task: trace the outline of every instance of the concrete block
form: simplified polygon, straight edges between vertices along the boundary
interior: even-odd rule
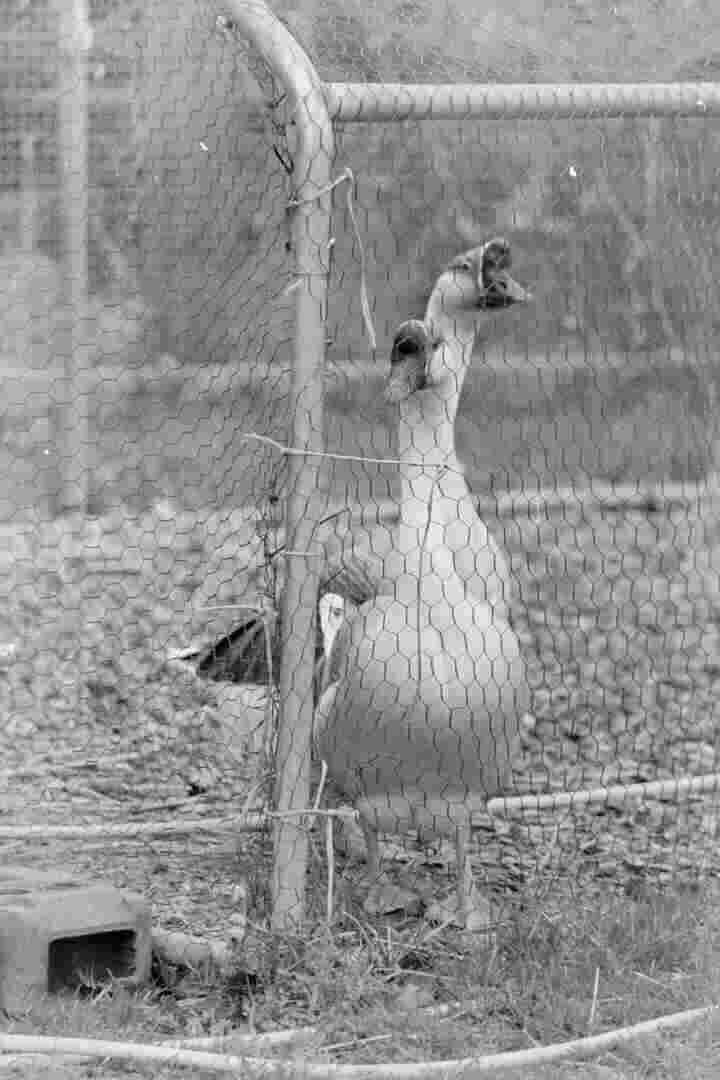
[[[0,867],[0,1003],[12,1013],[33,992],[51,992],[90,983],[102,983],[109,976],[128,978],[139,983],[149,978],[151,962],[151,915],[149,903],[140,895],[103,883],[87,885],[67,876],[32,870],[24,867]]]

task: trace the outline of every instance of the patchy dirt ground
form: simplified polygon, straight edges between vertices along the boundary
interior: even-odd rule
[[[718,582],[719,562],[717,506],[712,500],[672,506],[651,500],[647,509],[604,509],[565,505],[516,519],[504,532],[520,587],[515,612],[536,688],[534,702],[537,727],[527,740],[515,777],[520,790],[542,784],[555,791],[710,773],[718,770],[718,657]],[[585,813],[556,817],[557,845],[582,854],[595,870],[615,878],[641,871],[650,877],[691,876],[717,870],[718,793],[677,802],[648,799],[619,800]],[[530,837],[539,838],[539,826],[526,820]]]
[[[166,660],[172,650],[227,622],[233,613],[198,610],[197,601],[233,582],[233,567],[260,557],[252,516],[188,513],[164,500],[139,516],[117,510],[95,519],[29,520],[3,525],[0,564],[0,708],[3,714],[0,801],[4,823],[70,823],[211,817],[236,814],[260,776],[264,692],[203,682],[186,667]],[[510,553],[519,586],[513,609],[535,685],[535,729],[526,734],[515,777],[517,791],[549,791],[708,773],[718,768],[718,690],[717,529],[708,505],[651,510],[583,510],[566,506],[496,525]],[[497,818],[478,829],[478,867],[492,885],[515,887],[539,867],[581,866],[618,884],[642,875],[686,879],[717,870],[717,794],[676,801],[626,799],[580,812]],[[197,930],[221,919],[234,884],[264,847],[259,835],[209,837],[193,832],[179,840],[3,842],[5,857],[73,866],[151,892],[162,922],[177,920]]]
[[[263,714],[263,696],[216,686],[197,679],[188,668],[165,662],[173,644],[188,643],[194,632],[192,596],[204,567],[206,528],[173,515],[166,504],[134,519],[121,512],[98,519],[31,520],[3,526],[0,562],[0,709],[4,720],[0,728],[0,802],[3,823],[75,824],[226,816],[238,811],[257,776]],[[35,864],[73,866],[93,877],[107,875],[151,894],[162,922],[176,918],[198,930],[216,921],[236,879],[235,842],[229,837],[191,833],[176,840],[80,841],[0,841],[5,858]],[[235,724],[228,725],[227,697],[233,694],[244,704]],[[244,846],[251,861],[258,841],[246,833]]]

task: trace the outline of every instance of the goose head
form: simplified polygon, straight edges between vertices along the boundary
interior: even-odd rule
[[[319,599],[319,616],[323,639],[325,660],[329,658],[335,638],[346,616],[346,606],[344,598],[336,593],[327,592]]]
[[[491,314],[508,308],[518,303],[528,303],[533,296],[511,276],[512,254],[509,242],[505,238],[496,237],[456,256],[438,278],[428,302],[425,321],[433,325],[437,337],[446,336],[472,344]]]
[[[510,245],[505,239],[495,238],[483,244],[457,255],[439,276],[428,301],[424,320],[408,320],[396,330],[391,357],[391,370],[385,393],[386,400],[398,403],[419,392],[433,390],[437,398],[446,399],[458,398],[476,339],[493,314],[519,303],[529,303],[533,296],[509,274],[512,260]]]

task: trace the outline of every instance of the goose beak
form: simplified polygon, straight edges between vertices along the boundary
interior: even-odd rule
[[[529,303],[533,301],[534,297],[531,291],[527,290],[508,274],[505,274],[505,294],[509,303]]]
[[[534,298],[533,294],[522,286],[506,271],[499,271],[494,274],[490,283],[485,287],[480,281],[480,298],[479,307],[486,309],[498,309],[505,308],[518,303],[524,304],[532,302]]]

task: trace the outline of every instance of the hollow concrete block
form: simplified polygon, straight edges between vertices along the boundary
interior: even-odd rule
[[[117,888],[108,883],[86,884],[70,877],[19,867],[0,867],[0,1005],[12,1012],[33,992],[53,992],[63,988],[101,983],[111,975],[141,983],[149,978],[151,962],[151,915],[149,902],[138,894]]]

